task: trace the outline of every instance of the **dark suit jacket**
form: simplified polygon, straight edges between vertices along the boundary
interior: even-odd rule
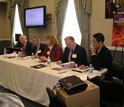
[[[106,48],[103,44],[103,47],[102,48],[98,54],[99,55],[95,55],[91,56],[90,60],[91,58],[91,62],[94,68],[97,69],[103,68],[107,68],[109,72],[108,71],[108,75],[112,75],[111,71],[112,67],[112,57],[111,52],[107,49],[109,48]]]
[[[38,56],[41,56],[43,53],[45,49],[46,45],[47,44],[40,43],[39,49],[40,53],[38,53]],[[33,46],[33,48],[32,52],[35,54],[36,54],[37,48],[36,46]]]
[[[51,61],[57,61],[62,59],[63,55],[63,51],[61,47],[57,44],[55,44],[52,49],[50,53],[50,57]],[[49,50],[48,45],[47,45],[43,54],[41,55],[47,57],[48,57],[47,53]]]
[[[29,40],[28,42],[27,40],[25,49],[24,54],[27,56],[31,56],[32,52],[33,45],[32,44]],[[22,45],[21,47],[23,47]]]
[[[87,65],[87,59],[86,50],[82,47],[76,44],[75,50],[74,50],[73,54],[76,54],[78,56],[76,58],[72,58],[72,62],[73,61],[77,64],[79,65],[77,66],[83,65],[81,64],[86,65]],[[64,55],[61,61],[63,62],[61,63],[69,62],[68,57],[69,57],[70,49],[66,47],[64,53]]]

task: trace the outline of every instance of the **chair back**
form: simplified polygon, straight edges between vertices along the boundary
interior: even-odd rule
[[[121,64],[114,61],[113,60],[112,67],[112,72],[113,76],[119,78],[119,79],[123,79],[124,69],[124,63],[122,66]]]
[[[7,93],[0,93],[0,107],[24,107],[24,106],[20,98],[17,96],[13,94]]]
[[[49,87],[46,88],[50,101],[49,107],[66,107],[65,103],[57,96],[55,94]]]

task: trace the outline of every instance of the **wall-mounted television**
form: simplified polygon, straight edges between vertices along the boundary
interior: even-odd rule
[[[44,26],[45,26],[46,22],[46,6],[39,6],[37,7],[28,8],[24,9],[24,18],[25,26],[28,27]]]

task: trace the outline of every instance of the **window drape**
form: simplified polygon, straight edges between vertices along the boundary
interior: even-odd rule
[[[14,23],[14,19],[15,7],[17,3],[18,5],[19,11],[20,21],[23,33],[27,36],[28,39],[28,30],[24,25],[24,9],[27,5],[26,0],[8,0],[8,17],[10,21],[11,37],[10,36],[12,42],[13,25]]]
[[[27,39],[29,39],[29,35],[28,28],[27,29],[24,25],[24,10],[27,6],[27,0],[18,0],[18,5],[19,13],[20,21],[23,33],[23,34],[27,36]]]
[[[76,12],[77,17],[80,30],[82,35],[81,46],[82,46],[86,49],[87,53],[88,57],[89,56],[90,42],[90,18],[91,14],[92,10],[91,12],[92,8],[92,0],[74,0]]]
[[[16,3],[15,5],[15,0],[8,0],[8,5],[7,3],[8,11],[8,17],[10,21],[10,29],[11,33],[9,34],[11,34],[10,38],[11,42],[12,47],[13,46],[13,42],[12,41],[13,37],[12,36],[13,31],[14,17],[15,9]]]
[[[60,45],[62,46],[62,39],[61,41],[62,35],[62,31],[64,23],[66,13],[68,0],[57,0],[56,11],[56,17],[57,29],[58,33],[57,38],[58,40]]]

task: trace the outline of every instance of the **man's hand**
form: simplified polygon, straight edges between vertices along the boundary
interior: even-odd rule
[[[70,68],[76,67],[75,66],[75,62],[71,62],[70,64]]]
[[[55,63],[59,65],[63,63],[61,61],[57,61],[57,62]]]
[[[88,68],[88,66],[82,65],[79,66],[80,69],[84,69]]]
[[[47,61],[47,58],[45,56],[41,56],[40,59],[42,61]]]
[[[39,56],[35,55],[34,58],[39,58]]]
[[[96,55],[96,50],[94,46],[93,47],[92,45],[91,50],[92,55]]]
[[[20,56],[23,57],[25,56],[23,52],[20,52]]]

